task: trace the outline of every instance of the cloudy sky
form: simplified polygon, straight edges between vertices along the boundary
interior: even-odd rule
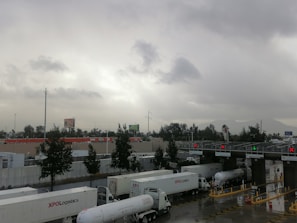
[[[210,122],[214,120],[259,120],[271,118],[297,127],[297,1],[259,0],[255,1],[237,0],[161,0],[142,1],[138,0],[89,0],[17,1],[0,1],[0,113],[0,130],[9,131],[15,127],[18,132],[29,124],[35,127],[44,123],[45,101],[45,89],[47,89],[47,130],[55,126],[63,127],[64,118],[76,118],[76,128],[87,130],[95,128],[113,130],[117,129],[118,124],[140,124],[140,131],[154,130],[159,131],[161,126],[176,122],[190,125]]]

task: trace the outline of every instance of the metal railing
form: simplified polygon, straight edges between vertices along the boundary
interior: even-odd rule
[[[293,156],[297,156],[297,144],[285,143],[280,144],[276,144],[264,142],[222,142],[202,141],[186,142],[178,142],[177,145],[179,149],[187,151],[204,151],[237,152],[249,153],[258,154],[265,154],[265,153],[285,155]],[[194,144],[196,144],[196,148],[194,148]]]

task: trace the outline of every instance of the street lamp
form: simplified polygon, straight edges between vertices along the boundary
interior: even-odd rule
[[[108,136],[108,130],[106,130],[106,135],[107,133],[106,140],[106,155],[108,155],[108,143],[109,139]]]

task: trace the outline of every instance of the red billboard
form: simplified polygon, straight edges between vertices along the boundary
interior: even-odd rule
[[[64,128],[75,128],[75,119],[73,118],[66,118],[68,119],[64,119]]]

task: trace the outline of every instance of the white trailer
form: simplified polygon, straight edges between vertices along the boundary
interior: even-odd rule
[[[192,172],[198,174],[199,180],[198,188],[202,191],[208,191],[210,188],[211,187],[207,180],[209,180],[214,177],[215,174],[223,170],[223,165],[220,163],[209,163],[207,164],[203,164],[186,166],[182,166],[181,168],[181,172]]]
[[[128,219],[134,222],[149,222],[156,219],[159,215],[170,212],[171,205],[168,199],[166,194],[162,190],[152,189],[147,191],[144,194],[134,197],[121,200],[106,204],[96,207],[91,208],[81,211],[77,217],[77,223],[101,223],[112,222],[118,219],[125,218],[126,223]]]
[[[61,220],[63,222],[72,222],[73,218],[78,215],[79,212],[84,209],[89,208],[96,206],[97,202],[97,189],[88,187],[81,187],[79,188],[75,188],[57,191],[25,196],[15,198],[11,198],[5,199],[0,200],[0,215],[1,223],[10,223],[14,222],[29,223],[40,223],[57,220]]]
[[[182,166],[181,168],[181,172],[190,172],[197,173],[199,177],[203,177],[207,179],[211,179],[216,173],[222,171],[223,169],[223,165],[220,163],[209,163],[207,164],[203,164],[186,166]]]
[[[144,193],[147,188],[159,188],[165,192],[168,196],[171,195],[186,192],[197,192],[198,190],[198,174],[189,172],[185,172],[183,173],[169,174],[165,175],[145,178],[135,179],[131,181],[131,185],[130,196],[131,197],[137,196]]]
[[[121,175],[113,176],[108,176],[107,179],[107,186],[109,189],[112,195],[116,198],[125,198],[129,197],[131,180],[136,179],[147,177],[164,175],[169,174],[173,174],[173,170],[156,170],[152,171],[148,171],[135,173]]]
[[[37,194],[39,190],[31,187],[22,187],[20,188],[16,188],[4,190],[0,190],[0,200],[2,199],[6,199],[16,197],[24,196],[28,195]]]

